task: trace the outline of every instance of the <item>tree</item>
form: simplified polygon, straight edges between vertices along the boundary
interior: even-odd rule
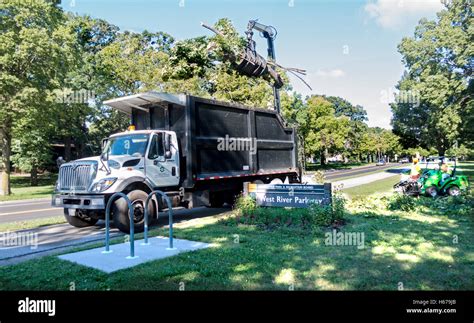
[[[360,149],[361,153],[367,156],[367,160],[371,162],[375,161],[375,157],[378,159],[383,159],[387,156],[388,157],[393,156],[396,154],[401,154],[402,148],[399,142],[399,137],[392,133],[392,131],[384,129],[377,127],[372,128],[367,128],[361,137]]]
[[[472,142],[472,132],[468,134],[468,129],[473,129],[473,117],[464,118],[461,116],[468,116],[469,110],[472,114],[473,86],[472,74],[474,65],[474,40],[472,4],[470,0],[454,0],[445,2],[445,9],[438,13],[437,21],[420,20],[413,37],[404,38],[397,48],[402,55],[406,70],[397,87],[401,94],[410,93],[409,97],[417,97],[416,103],[410,100],[399,100],[392,105],[393,115],[392,121],[394,132],[402,137],[405,145],[421,145],[427,148],[433,145],[437,148],[439,154],[443,155],[446,149],[452,146],[455,141],[466,142]]]
[[[446,156],[454,156],[461,159],[462,160],[464,160],[468,158],[472,158],[474,155],[474,150],[472,149],[467,148],[465,145],[461,145],[457,147],[457,146],[452,147],[446,151]]]
[[[345,116],[336,117],[334,107],[328,100],[320,96],[311,96],[306,101],[306,109],[302,110],[300,116],[296,118],[302,123],[301,129],[305,140],[305,151],[310,155],[318,154],[322,165],[325,164],[328,153],[334,153],[341,152],[345,147],[350,129],[350,120]]]
[[[48,114],[49,110],[47,106],[43,106],[38,109],[28,109],[23,116],[16,122],[13,130],[12,157],[13,164],[18,168],[31,174],[30,179],[30,186],[38,186],[38,170],[41,166],[46,165],[51,163],[52,152],[51,150],[50,139],[52,135],[53,125],[48,118],[42,117]]]
[[[12,129],[25,111],[32,109],[36,109],[50,97],[51,91],[60,87],[60,81],[64,76],[71,58],[71,50],[72,38],[64,25],[64,15],[58,4],[48,1],[35,1],[5,0],[0,3],[1,18],[0,23],[0,118],[1,176],[0,195],[10,195],[10,167],[12,136]]]
[[[287,122],[289,126],[296,128],[297,132],[298,146],[298,156],[299,164],[303,166],[303,169],[306,169],[306,159],[305,138],[304,127],[306,120],[306,107],[301,94],[295,92],[289,93],[285,91],[281,93],[281,112],[284,118]]]
[[[55,125],[54,135],[51,140],[64,143],[65,149],[65,160],[73,159],[71,147],[74,143],[78,157],[96,152],[100,142],[96,146],[90,147],[91,141],[89,137],[89,125],[93,123],[96,118],[101,118],[103,111],[100,106],[102,101],[110,96],[111,91],[115,88],[116,80],[107,73],[99,54],[103,50],[115,42],[117,38],[118,28],[101,19],[95,19],[88,16],[67,15],[67,26],[74,39],[74,46],[75,59],[62,83],[63,87],[57,94],[58,99],[53,107],[55,119],[51,123]],[[106,132],[107,128],[102,130]]]
[[[333,104],[335,111],[335,116],[346,116],[350,121],[350,130],[345,147],[346,146],[344,153],[345,156],[349,156],[356,157],[357,160],[360,160],[360,146],[362,135],[366,130],[368,126],[364,123],[368,120],[367,113],[363,107],[359,105],[353,105],[348,101],[344,99],[339,97],[329,96],[322,96],[326,99]]]

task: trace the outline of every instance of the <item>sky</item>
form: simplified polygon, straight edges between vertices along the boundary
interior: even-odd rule
[[[440,0],[263,0],[257,1],[243,0],[63,0],[62,5],[65,10],[107,20],[121,29],[139,32],[144,30],[168,32],[177,40],[211,34],[200,25],[201,21],[211,25],[221,18],[228,17],[243,36],[249,19],[255,19],[264,24],[274,26],[278,32],[275,42],[276,60],[279,64],[288,67],[296,67],[307,70],[306,81],[311,85],[312,91],[296,78],[290,78],[294,90],[304,95],[321,94],[344,97],[353,104],[360,104],[366,109],[370,126],[389,128],[391,115],[389,105],[390,97],[403,72],[402,58],[396,49],[403,37],[412,36],[417,22],[423,17],[434,19],[437,13],[442,7]],[[256,33],[253,38],[257,41],[257,50],[262,56],[266,56],[266,41]]]

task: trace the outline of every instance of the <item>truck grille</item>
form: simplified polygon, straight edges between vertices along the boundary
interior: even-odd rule
[[[75,162],[62,165],[60,168],[58,180],[59,182],[59,191],[87,191],[93,180],[94,179],[97,166],[97,163],[93,162]]]

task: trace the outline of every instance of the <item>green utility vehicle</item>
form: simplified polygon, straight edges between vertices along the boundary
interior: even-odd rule
[[[452,170],[446,169],[443,171],[442,167],[439,163],[437,168],[429,168],[427,163],[426,169],[423,169],[419,178],[415,180],[411,179],[404,180],[394,185],[394,189],[408,195],[414,196],[423,195],[434,197],[441,195],[457,196],[470,187],[466,176],[458,174],[456,159],[450,160],[454,161],[454,166]]]
[[[438,195],[445,195],[456,196],[460,195],[461,191],[467,190],[469,186],[468,180],[466,176],[457,174],[456,167],[456,161],[455,161],[453,170],[450,172],[444,172],[440,169],[430,169],[425,171],[419,180],[420,184],[420,194],[435,197]]]

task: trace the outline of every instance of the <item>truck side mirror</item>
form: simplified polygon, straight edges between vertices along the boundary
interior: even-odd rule
[[[165,158],[167,159],[171,158],[172,154],[171,153],[171,135],[169,134],[165,134],[164,141]]]

